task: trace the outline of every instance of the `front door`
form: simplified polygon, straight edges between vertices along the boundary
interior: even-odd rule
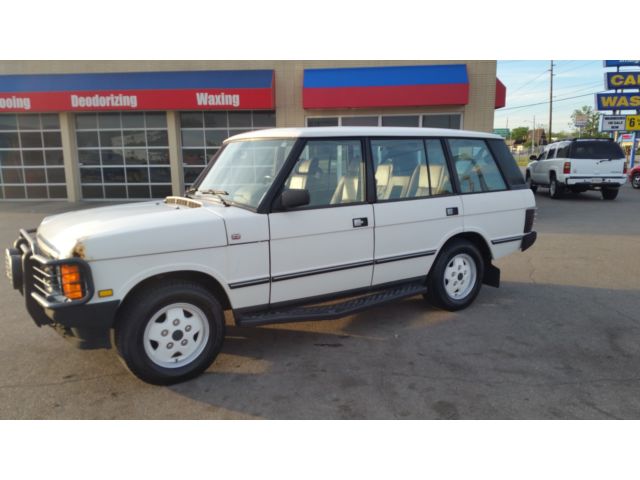
[[[372,279],[373,265],[373,206],[366,203],[365,167],[361,140],[348,139],[324,140],[308,140],[294,167],[284,185],[283,189],[306,189],[311,197],[309,205],[286,211],[269,213],[271,270],[271,303],[299,300],[369,287]]]

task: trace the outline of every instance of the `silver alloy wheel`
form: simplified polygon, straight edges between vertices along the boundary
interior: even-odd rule
[[[208,341],[210,332],[208,319],[202,310],[193,304],[185,303],[175,303],[164,307],[154,314],[147,324],[143,336],[143,343],[145,352],[151,361],[158,366],[166,368],[178,368],[187,365],[197,358],[203,351]]]
[[[552,197],[556,195],[557,189],[557,184],[555,179],[552,179],[550,182],[549,192]]]
[[[632,186],[637,189],[640,188],[640,173],[636,173],[632,178]]]
[[[443,281],[445,290],[448,296],[455,300],[463,300],[472,292],[477,280],[477,268],[474,260],[469,254],[461,253],[450,259],[445,269]]]

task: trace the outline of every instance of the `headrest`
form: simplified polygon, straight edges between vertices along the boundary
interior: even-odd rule
[[[297,168],[297,172],[295,173],[303,174],[307,174],[309,171],[311,161],[309,160],[304,160],[299,163],[299,164]]]

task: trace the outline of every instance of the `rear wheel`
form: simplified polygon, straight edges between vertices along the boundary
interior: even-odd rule
[[[556,199],[560,198],[562,193],[562,188],[561,186],[554,175],[550,178],[549,193],[551,198]]]
[[[636,173],[632,176],[631,184],[634,189],[640,189],[640,172]]]
[[[117,350],[128,369],[142,380],[154,384],[173,384],[197,376],[209,367],[221,349],[224,337],[225,326],[223,310],[214,295],[197,283],[186,281],[174,280],[153,288],[144,289],[128,302],[119,316],[114,335]]]
[[[436,260],[429,275],[427,286],[428,290],[425,297],[432,305],[451,311],[463,309],[470,305],[479,293],[484,275],[484,261],[482,255],[475,245],[465,240],[456,240],[445,246]]]
[[[617,197],[619,189],[617,188],[614,188],[610,189],[602,189],[601,193],[604,200],[613,200]]]

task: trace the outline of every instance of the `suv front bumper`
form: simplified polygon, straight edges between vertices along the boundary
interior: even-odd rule
[[[24,298],[26,310],[38,326],[48,325],[53,327],[66,338],[70,339],[79,348],[110,348],[110,329],[113,325],[116,311],[120,302],[116,300],[96,303],[88,303],[94,293],[91,271],[87,262],[78,258],[59,260],[47,258],[40,253],[33,237],[34,230],[20,230],[20,235],[11,248],[5,250],[5,262],[6,274],[14,289],[18,289]],[[57,289],[55,272],[60,264],[76,264],[81,271],[84,284],[84,296],[77,300],[66,299]]]

